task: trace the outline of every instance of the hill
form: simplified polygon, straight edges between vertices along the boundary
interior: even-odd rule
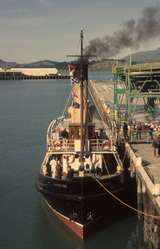
[[[35,62],[27,63],[20,64],[15,62],[9,62],[2,60],[0,60],[0,67],[25,67],[32,68],[41,67],[46,68],[44,67],[48,68],[51,67],[51,68],[53,67],[58,69],[62,69],[62,70],[67,68],[67,62],[59,62],[48,60],[44,60]]]
[[[160,48],[159,48],[155,50],[143,51],[131,54],[132,60],[133,62],[144,63],[142,62],[153,61],[160,61]],[[129,56],[125,56],[127,57],[124,57],[124,60],[129,61]]]
[[[68,63],[64,61],[65,62],[60,62],[49,60],[43,60],[29,63],[25,63],[21,64],[14,62],[7,62],[3,60],[0,60],[0,67],[33,67],[31,68],[40,67],[53,67],[58,69],[59,70],[67,70],[68,68]],[[134,53],[131,55],[132,59],[132,63],[141,63],[151,61],[160,61],[160,48],[159,48],[155,50],[143,51]],[[112,66],[115,62],[115,60],[109,59],[104,59],[100,61],[92,61],[89,65],[89,69],[92,70],[102,70],[111,69]],[[124,63],[124,61],[129,62],[130,58],[130,56],[128,55],[122,59],[122,63]]]

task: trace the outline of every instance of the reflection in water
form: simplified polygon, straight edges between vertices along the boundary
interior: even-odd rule
[[[77,236],[64,225],[53,215],[51,213],[46,206],[42,200],[37,207],[38,211],[37,224],[37,248],[40,249],[50,248],[63,249],[107,249],[105,248],[112,249],[143,249],[141,241],[139,236],[139,232],[138,225],[136,217],[131,217],[126,219],[120,220],[113,224],[109,226],[94,233],[89,239],[84,242],[80,240]]]
[[[145,244],[144,239],[144,228],[143,219],[139,219],[141,220],[137,220],[137,223],[135,229],[132,233],[129,241],[128,242],[128,247],[125,249],[154,249],[149,247]]]
[[[36,220],[40,220],[37,224],[37,241],[38,249],[54,248],[58,249],[60,248],[65,249],[80,248],[78,247],[83,248],[83,241],[82,241],[71,231],[65,226],[54,216],[41,199],[41,201],[37,207],[38,211],[39,218]]]

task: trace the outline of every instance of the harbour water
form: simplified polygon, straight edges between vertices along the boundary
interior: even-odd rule
[[[138,244],[139,239],[136,234],[137,228],[137,220],[135,215],[122,220],[118,220],[104,229],[96,233],[87,242],[82,242],[66,228],[50,215],[43,204],[40,195],[36,190],[35,185],[41,162],[43,158],[45,150],[45,137],[47,128],[49,123],[52,119],[57,117],[62,113],[65,103],[65,101],[69,94],[70,84],[68,80],[55,80],[51,81],[0,81],[0,166],[1,164],[0,178],[0,249],[77,249],[129,249],[140,248]],[[92,74],[92,79],[97,77]]]

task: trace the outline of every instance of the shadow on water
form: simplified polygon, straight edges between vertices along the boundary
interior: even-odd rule
[[[37,210],[38,214],[36,228],[36,236],[37,234],[36,244],[38,249],[48,249],[52,248],[61,249],[104,249],[142,249],[142,242],[139,236],[139,231],[137,228],[137,221],[136,217],[131,217],[120,220],[111,225],[100,230],[96,232],[89,238],[85,242],[80,239],[54,216],[50,212],[42,200],[38,202]]]

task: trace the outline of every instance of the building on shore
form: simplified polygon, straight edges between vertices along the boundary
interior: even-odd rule
[[[58,75],[58,70],[55,68],[0,68],[0,78],[1,80],[16,79],[22,79],[26,77],[50,77]]]

